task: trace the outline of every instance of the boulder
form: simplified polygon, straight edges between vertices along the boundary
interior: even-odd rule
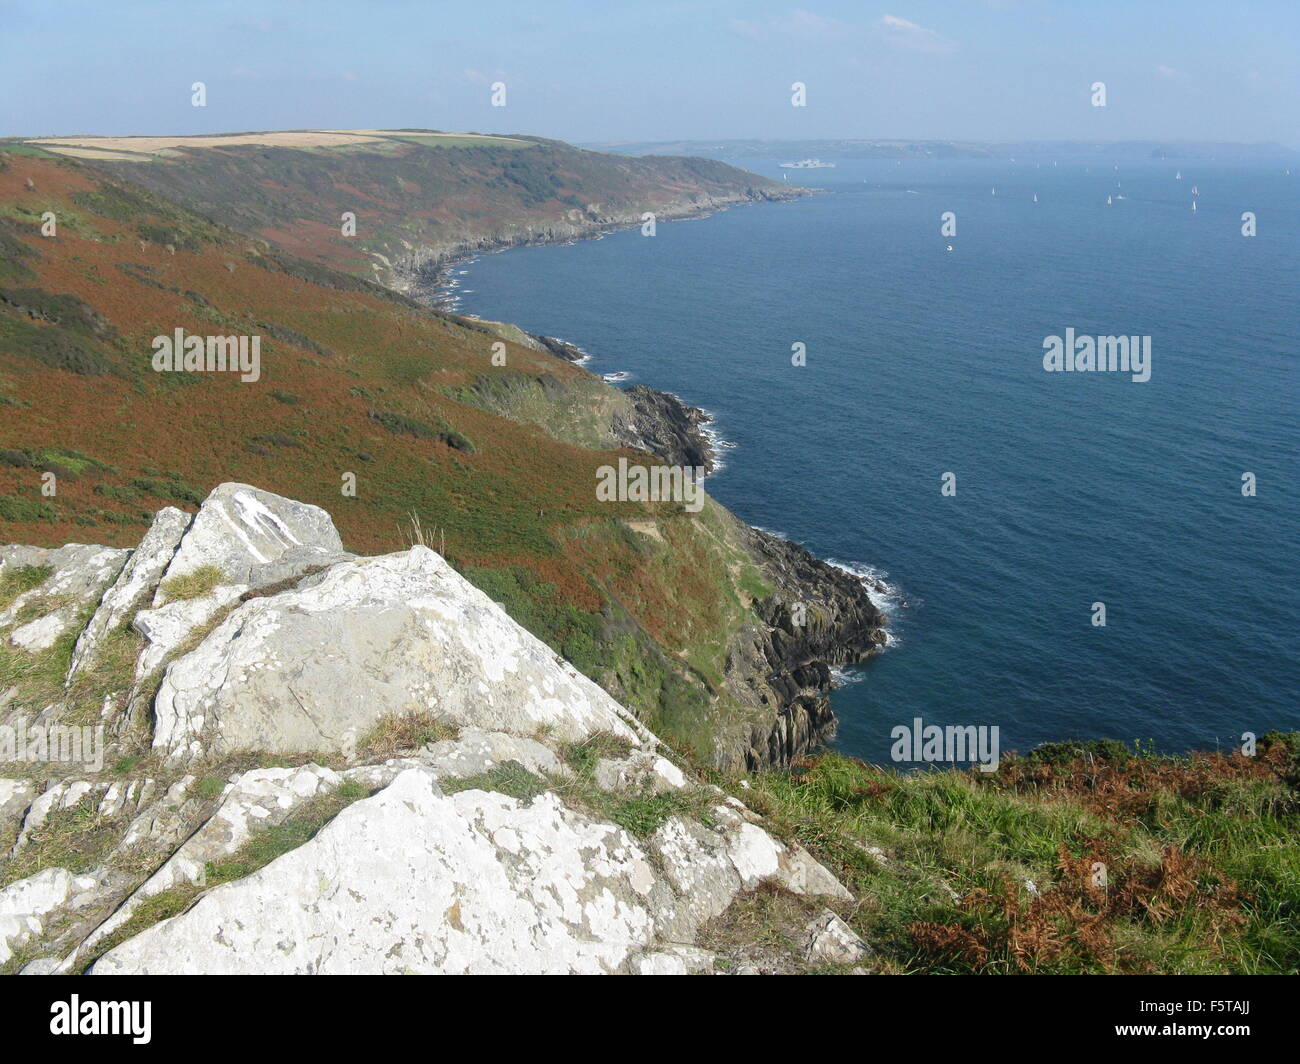
[[[558,741],[578,741],[603,731],[640,744],[644,730],[611,697],[511,619],[433,551],[417,545],[402,553],[341,562],[290,590],[242,603],[192,651],[169,664],[155,700],[155,747],[173,760],[244,750],[276,752],[347,752],[383,716],[427,711],[451,723],[527,735],[549,726]]]
[[[309,570],[348,557],[329,514],[321,508],[282,497],[245,484],[224,482],[212,491],[185,532],[159,584],[210,566],[220,571],[224,583],[263,587],[297,577]],[[153,600],[154,607],[162,605],[166,597],[160,585]]]
[[[810,965],[844,965],[856,963],[870,955],[871,951],[865,942],[837,915],[829,910],[825,910],[810,923],[807,928],[804,951],[806,960]]]

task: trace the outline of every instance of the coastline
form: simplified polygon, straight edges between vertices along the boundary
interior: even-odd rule
[[[826,745],[835,736],[837,721],[829,703],[832,690],[846,683],[844,669],[864,663],[890,645],[888,614],[881,606],[892,598],[892,590],[869,565],[850,565],[820,558],[793,540],[752,526],[723,508],[735,525],[735,534],[774,586],[770,596],[750,603],[753,621],[732,632],[725,680],[726,694],[752,711],[745,721],[735,722],[716,738],[718,765],[751,771],[788,765]],[[721,453],[734,447],[712,428],[716,416],[670,392],[640,384],[623,387],[605,381],[629,399],[629,413],[609,426],[615,444],[645,451],[670,464],[702,467],[708,475],[722,468]],[[583,235],[505,241],[428,260],[410,275],[411,297],[433,309],[471,320],[478,320],[448,307],[450,272],[481,255],[526,246],[573,243],[638,226],[640,219],[593,227]],[[574,342],[526,332],[539,348],[582,367],[592,356]],[[728,207],[763,201],[788,201],[818,190],[801,190],[793,195],[744,199],[660,217],[663,221],[702,218]]]
[[[456,310],[445,290],[452,281],[451,271],[484,255],[525,247],[572,244],[579,241],[600,239],[609,234],[636,228],[643,224],[639,213],[625,213],[573,221],[561,226],[551,225],[543,229],[522,232],[518,237],[463,241],[440,248],[417,249],[391,265],[389,286],[430,308],[467,317]],[[728,197],[710,197],[707,202],[689,201],[655,211],[656,222],[701,220],[721,211],[741,206],[787,202],[818,194],[823,190],[792,186],[773,190],[747,189],[747,194]]]

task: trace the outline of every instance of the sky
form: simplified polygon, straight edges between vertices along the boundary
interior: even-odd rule
[[[648,0],[372,0],[146,1],[0,0],[0,136],[174,134],[303,128],[421,128],[543,135],[579,143],[689,139],[893,138],[996,141],[1141,139],[1275,142],[1300,149],[1300,0],[1207,3],[1200,0],[978,0],[851,2],[845,0],[652,2]],[[791,84],[806,85],[806,107],[791,106]],[[191,106],[191,86],[203,81],[207,106]],[[1092,106],[1093,83],[1105,83],[1106,107]],[[505,106],[492,106],[492,85],[505,84]]]

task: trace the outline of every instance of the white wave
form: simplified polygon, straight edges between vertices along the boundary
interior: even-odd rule
[[[737,449],[737,444],[722,437],[716,429],[710,427],[714,420],[713,415],[707,411],[703,411],[708,419],[698,427],[700,433],[707,442],[712,453],[714,465],[710,475],[715,475],[721,472],[725,467],[723,456],[725,452]]]
[[[865,673],[862,669],[835,666],[830,669],[833,687],[838,688],[859,683],[865,679]]]
[[[827,559],[827,563],[858,579],[864,586],[872,603],[892,621],[907,604],[900,589],[888,581],[886,572],[862,563],[843,562],[835,559]],[[899,638],[890,627],[886,625],[886,647],[899,646]]]
[[[579,345],[572,342],[562,337],[546,335],[550,338],[566,345],[579,353],[579,357],[573,360],[573,364],[580,365],[586,365],[591,360],[593,356]]]

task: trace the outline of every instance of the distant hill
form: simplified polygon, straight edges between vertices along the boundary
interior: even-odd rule
[[[1117,158],[1202,159],[1206,158],[1260,160],[1278,158],[1295,159],[1299,154],[1276,143],[1246,144],[1199,142],[1117,141],[1105,142],[1049,141],[993,142],[878,139],[835,139],[779,140],[741,139],[710,141],[685,140],[661,142],[607,142],[584,145],[589,148],[639,157],[684,154],[731,160],[817,157],[825,159],[850,158],[1000,158],[1050,156],[1057,158],[1100,155]]]
[[[22,150],[76,157],[231,227],[263,237],[291,253],[407,291],[452,257],[484,248],[575,238],[640,222],[645,211],[663,218],[690,216],[746,201],[791,198],[804,192],[713,160],[697,158],[634,159],[579,149],[557,141],[521,136],[504,137],[419,130],[383,130],[252,133],[197,137],[69,137],[22,141]],[[343,212],[356,214],[355,236],[342,235]]]

